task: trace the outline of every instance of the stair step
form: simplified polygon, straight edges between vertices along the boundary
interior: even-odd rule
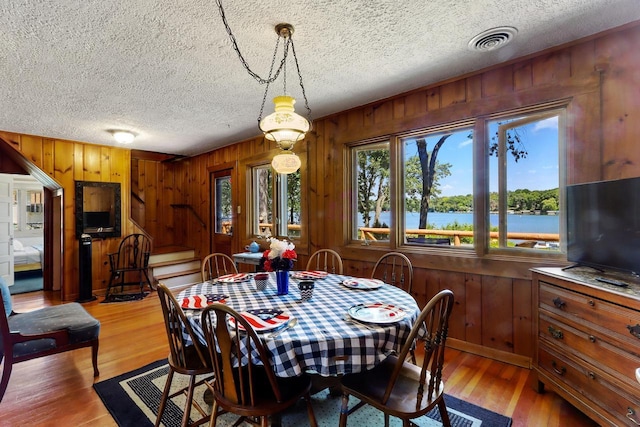
[[[176,288],[183,288],[183,287],[199,283],[201,283],[201,273],[199,269],[197,272],[193,272],[186,274],[177,276],[173,276],[165,278],[158,281],[171,289]]]
[[[194,262],[200,264],[200,259],[198,258],[185,258],[183,259],[178,259],[152,263],[150,261],[150,267],[156,269],[168,266],[187,264],[194,263]]]
[[[199,260],[196,259],[185,262],[175,262],[168,264],[164,264],[161,266],[152,266],[151,268],[155,277],[164,277],[172,275],[180,275],[181,272],[190,271],[201,271],[201,264]]]
[[[154,251],[154,252],[150,257],[149,263],[151,267],[152,266],[169,262],[183,260],[190,260],[195,258],[195,252],[193,249],[183,248],[176,247],[177,251],[167,252],[163,251],[159,252]]]
[[[161,281],[165,280],[169,278],[186,276],[187,275],[198,274],[201,279],[201,272],[200,268],[196,268],[198,269],[183,270],[157,275],[159,274],[154,274],[154,278],[159,281]]]

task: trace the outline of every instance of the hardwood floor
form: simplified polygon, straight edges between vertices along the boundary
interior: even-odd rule
[[[92,387],[94,383],[89,348],[25,362],[15,365],[6,394],[0,405],[0,426],[112,426],[116,425]],[[449,394],[513,418],[513,426],[596,426],[593,422],[554,393],[537,394],[532,388],[530,371],[467,353],[449,349],[446,353],[445,390]],[[83,304],[87,310],[101,321],[99,360],[100,376],[95,381],[105,380],[168,356],[168,346],[158,298],[155,292],[142,301],[102,304],[97,301]],[[13,296],[14,311],[22,312],[57,303],[46,291]]]

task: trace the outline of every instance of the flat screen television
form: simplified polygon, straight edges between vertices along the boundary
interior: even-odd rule
[[[86,228],[94,228],[96,229],[101,228],[105,228],[105,229],[113,227],[113,223],[110,212],[105,212],[100,211],[96,212],[84,212],[83,215],[84,224]]]
[[[640,273],[640,177],[619,180],[603,181],[567,186],[567,259],[572,262],[606,271],[610,269],[626,272]]]

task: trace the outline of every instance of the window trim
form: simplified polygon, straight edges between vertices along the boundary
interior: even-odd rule
[[[562,207],[565,202],[565,188],[567,184],[567,160],[569,144],[571,109],[572,97],[520,107],[489,114],[483,114],[457,121],[352,142],[344,144],[346,163],[350,165],[350,170],[345,171],[345,179],[350,196],[345,197],[350,223],[345,229],[347,245],[354,247],[371,246],[375,248],[383,247],[392,250],[401,250],[411,253],[433,254],[491,259],[501,259],[505,256],[522,258],[547,259],[553,261],[566,261],[566,215]],[[558,134],[559,154],[558,160],[559,172],[560,223],[559,230],[561,250],[553,253],[523,248],[490,248],[489,188],[490,184],[488,123],[502,117],[532,114],[537,112],[541,115],[559,116],[559,128],[564,130]],[[459,129],[466,127],[473,130],[473,154],[472,164],[474,169],[473,190],[473,210],[474,244],[472,249],[456,247],[439,247],[435,245],[412,245],[404,242],[404,220],[402,216],[404,199],[395,196],[403,194],[404,185],[401,164],[404,153],[401,140],[417,135],[442,132],[452,129]],[[391,211],[390,238],[388,242],[371,242],[354,239],[354,228],[357,229],[357,189],[353,189],[357,182],[355,148],[379,143],[389,141],[390,159],[390,183]]]
[[[395,213],[392,208],[390,219],[390,230],[389,241],[373,241],[365,239],[361,240],[354,236],[358,236],[358,214],[357,203],[358,193],[357,188],[354,192],[354,187],[357,183],[358,179],[357,174],[357,152],[359,148],[366,147],[370,150],[378,148],[388,148],[390,152],[390,203],[393,204],[395,200],[395,194],[393,190],[393,184],[392,174],[394,157],[391,148],[393,145],[393,137],[389,136],[381,136],[381,137],[363,140],[348,144],[345,147],[350,169],[346,171],[347,175],[347,179],[345,179],[349,189],[346,193],[350,195],[346,204],[349,217],[348,226],[346,227],[348,235],[347,242],[352,245],[364,246],[385,247],[393,241],[392,234],[394,229],[393,225],[396,221]]]

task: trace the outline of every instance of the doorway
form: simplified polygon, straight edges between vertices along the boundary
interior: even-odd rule
[[[63,251],[62,231],[63,223],[63,189],[56,181],[24,157],[17,151],[10,147],[6,141],[0,139],[0,172],[24,177],[30,175],[32,180],[41,188],[41,199],[34,199],[34,205],[31,209],[35,211],[41,208],[42,212],[34,212],[33,218],[41,218],[42,236],[42,245],[43,253],[40,259],[43,290],[47,291],[51,290],[58,291],[62,290]],[[11,230],[5,229],[1,234],[12,235],[14,225],[11,224]],[[3,238],[0,234],[0,241],[9,241],[9,237]]]

